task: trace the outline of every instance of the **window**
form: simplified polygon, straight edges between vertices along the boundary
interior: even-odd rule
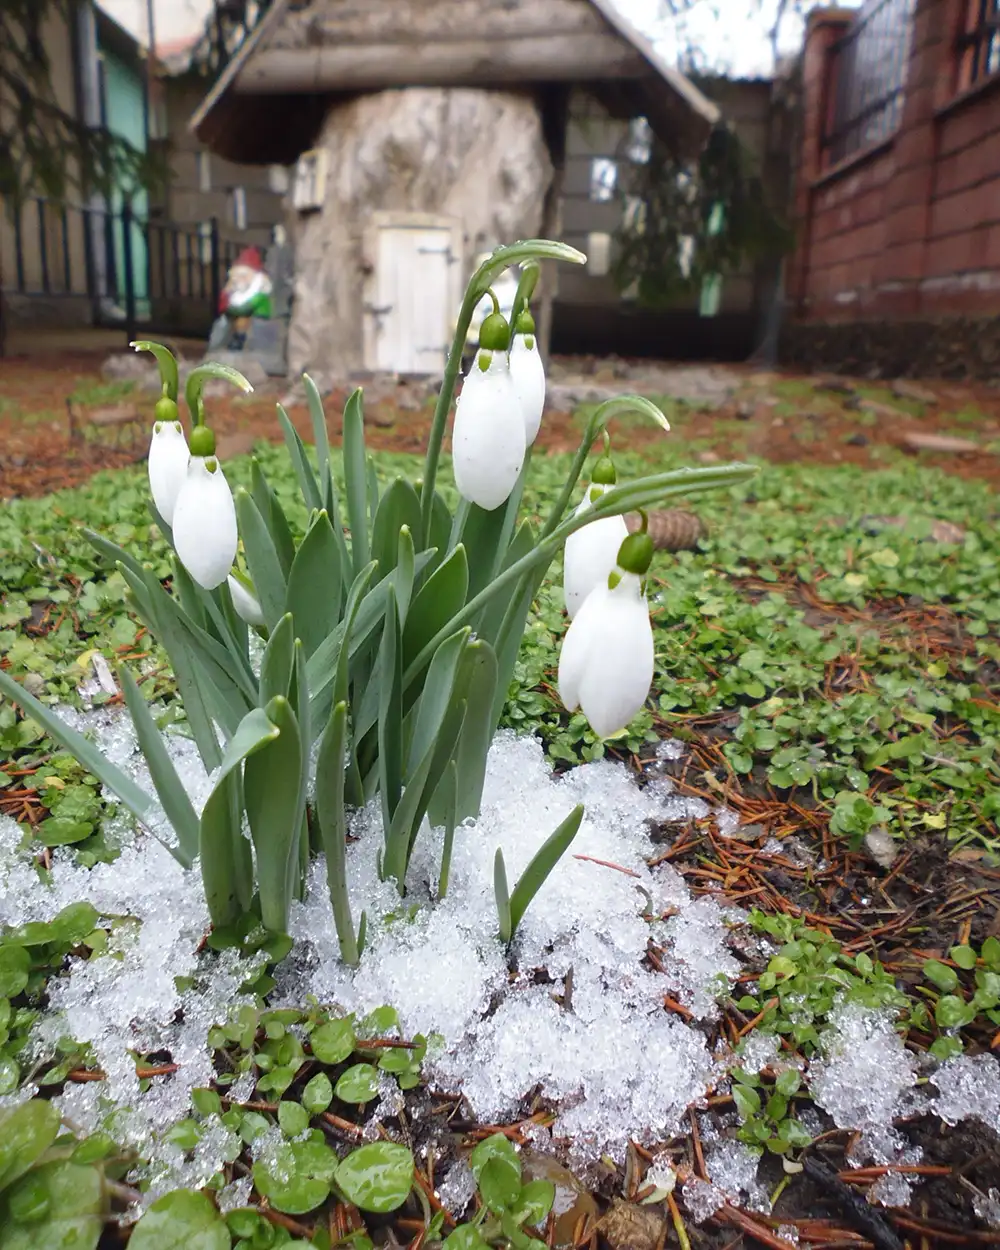
[[[328,159],[327,152],[321,148],[302,153],[296,166],[292,195],[293,205],[296,210],[302,212],[321,208],[324,201]]]
[[[289,187],[289,171],[285,166],[279,165],[272,165],[268,167],[268,185],[271,192],[279,195],[283,195],[287,194]]]
[[[206,151],[198,151],[197,156],[198,186],[201,193],[209,193],[212,189],[211,160],[210,154]]]
[[[591,161],[589,197],[591,201],[600,202],[609,202],[614,198],[617,184],[618,167],[616,161],[606,158],[596,158]]]
[[[832,115],[824,140],[824,152],[829,163],[836,164],[857,152],[890,136],[897,128],[902,112],[906,74],[910,51],[915,0],[866,0],[847,33],[833,48]]]
[[[965,29],[959,39],[958,47],[960,71],[959,84],[961,90],[1000,72],[1000,0],[968,0]]]
[[[232,213],[234,225],[238,230],[245,230],[247,226],[247,206],[245,189],[241,186],[232,189]]]
[[[631,120],[629,124],[629,136],[626,150],[629,160],[637,164],[647,164],[650,158],[652,143],[652,133],[648,120],[644,117],[639,117]]]

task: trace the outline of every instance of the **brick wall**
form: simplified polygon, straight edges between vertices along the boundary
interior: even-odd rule
[[[811,14],[803,56],[803,134],[796,193],[799,243],[788,272],[793,332],[822,323],[929,321],[952,317],[991,319],[1000,315],[1000,72],[984,73],[970,86],[958,48],[959,37],[978,4],[965,0],[915,0],[899,123],[893,132],[831,166],[822,141],[832,121],[838,69],[837,43],[851,28],[852,12],[827,8]]]

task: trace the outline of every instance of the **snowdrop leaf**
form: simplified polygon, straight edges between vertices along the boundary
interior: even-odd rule
[[[127,668],[121,664],[117,672],[140,748],[146,761],[155,790],[165,813],[178,837],[179,848],[187,867],[191,866],[198,852],[199,836],[199,821],[146,702]]]
[[[320,490],[324,506],[330,508],[331,519],[339,525],[339,512],[330,463],[330,449],[326,418],[321,395],[314,381],[308,374],[304,374],[302,379],[313,432],[315,450],[320,476]]]
[[[399,622],[394,588],[391,587],[385,613],[382,640],[379,652],[377,675],[373,674],[372,684],[377,685],[379,692],[378,731],[378,769],[385,830],[389,829],[400,797],[402,786],[402,668],[399,633]]]
[[[529,905],[553,869],[571,845],[579,830],[584,816],[584,807],[580,803],[574,809],[541,846],[525,869],[510,898],[510,913],[511,935],[515,933]]]
[[[272,539],[279,559],[283,574],[287,579],[295,554],[295,544],[286,516],[272,489],[264,476],[258,460],[254,457],[251,462],[251,494]]]
[[[420,697],[408,717],[409,745],[407,756],[406,779],[408,784],[417,766],[431,748],[443,721],[453,690],[461,657],[471,632],[468,627],[463,627],[439,645],[430,664]]]
[[[494,863],[494,887],[495,899],[498,915],[500,937],[503,942],[509,943],[513,934],[508,883],[504,859],[501,848],[497,848]]]
[[[315,770],[315,806],[326,863],[327,879],[342,958],[350,967],[358,964],[359,952],[354,932],[346,875],[346,825],[344,805],[348,707],[346,700],[335,704],[330,720],[320,741]],[[346,1058],[350,1051],[340,1057]]]
[[[407,667],[428,642],[439,632],[467,601],[469,586],[469,566],[465,547],[459,544],[433,572],[416,594],[407,614],[403,635],[402,647],[405,667]]]
[[[295,555],[288,578],[287,605],[294,618],[294,632],[303,642],[307,659],[313,655],[323,640],[332,634],[340,620],[343,572],[340,551],[328,514],[322,509],[315,516]]]
[[[465,722],[456,755],[458,786],[456,804],[456,817],[458,821],[478,816],[485,779],[487,757],[492,736],[492,712],[498,677],[497,657],[492,647],[481,638],[467,644],[463,653],[460,672],[457,684],[468,704]]]
[[[372,528],[371,549],[371,558],[378,562],[377,579],[381,579],[390,573],[397,563],[398,537],[402,526],[407,526],[412,534],[418,532],[420,521],[420,502],[414,487],[405,479],[397,477],[392,482],[379,501]]]
[[[359,572],[371,559],[368,524],[367,477],[363,423],[363,398],[361,389],[356,389],[346,403],[343,418],[343,457],[346,488],[346,503],[355,574]]]
[[[305,446],[282,405],[278,404],[277,409],[278,419],[281,426],[287,448],[298,480],[301,493],[306,506],[311,511],[323,508],[323,498],[314,473],[309,461]]]
[[[268,639],[261,662],[258,703],[264,708],[275,696],[289,696],[292,677],[294,638],[294,624],[292,614],[287,612],[279,621]]]
[[[263,518],[251,495],[241,487],[235,494],[236,511],[248,566],[268,629],[274,629],[284,612],[286,593],[285,580],[276,548]]]

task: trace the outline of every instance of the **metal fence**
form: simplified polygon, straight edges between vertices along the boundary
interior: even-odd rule
[[[139,328],[153,332],[206,335],[216,314],[227,270],[244,244],[239,240],[222,238],[216,218],[196,227],[161,221],[136,214],[127,204],[115,211],[103,205],[86,206],[58,203],[36,196],[2,223],[13,245],[2,247],[2,293],[30,300],[74,300],[90,307],[86,318],[96,326],[121,326],[131,338]]]
[[[847,33],[834,47],[832,62],[832,96],[828,127],[824,139],[825,156],[828,164],[835,164],[857,152],[890,136],[899,125],[905,94],[905,84],[911,41],[915,0],[866,0]]]

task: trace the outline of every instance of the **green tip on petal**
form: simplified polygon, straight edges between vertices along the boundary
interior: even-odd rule
[[[477,358],[477,363],[479,368],[483,373],[487,372],[492,361],[492,353],[488,351],[480,351]]]

